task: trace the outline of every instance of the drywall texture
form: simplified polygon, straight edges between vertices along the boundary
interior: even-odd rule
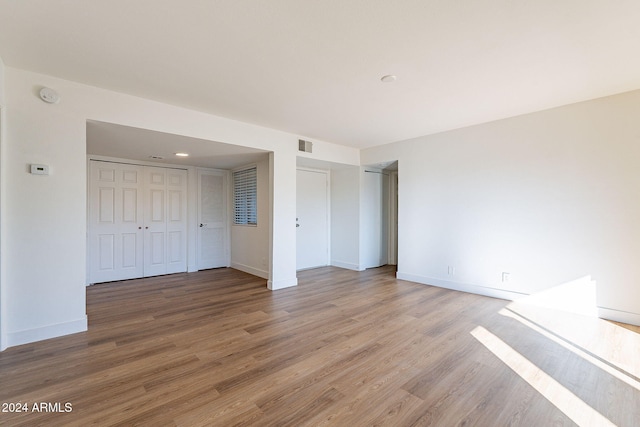
[[[598,307],[618,312],[618,320],[640,321],[640,264],[637,259],[640,254],[640,175],[637,162],[640,154],[640,122],[637,118],[640,91],[628,93],[364,150],[361,154],[363,164],[399,159],[399,276],[422,282],[472,289],[485,293],[491,289],[502,291],[504,295],[530,294],[589,275],[596,281]],[[509,272],[509,281],[503,281],[502,272]]]

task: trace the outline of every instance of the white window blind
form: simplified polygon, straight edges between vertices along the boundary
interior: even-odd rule
[[[257,170],[255,166],[251,168],[235,171],[233,173],[234,203],[234,224],[247,225],[257,225]]]

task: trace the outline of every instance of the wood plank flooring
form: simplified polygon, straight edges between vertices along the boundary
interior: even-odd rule
[[[229,268],[98,285],[87,288],[89,331],[8,349],[0,354],[0,403],[29,405],[27,413],[0,412],[0,426],[167,425],[192,426],[540,426],[601,425],[637,426],[640,419],[640,340],[637,328],[555,312],[500,300],[397,280],[391,266],[359,272],[329,267],[300,272],[298,287],[272,292],[266,289],[264,280]],[[33,404],[52,403],[47,412],[33,412]],[[64,412],[66,402],[72,411]]]

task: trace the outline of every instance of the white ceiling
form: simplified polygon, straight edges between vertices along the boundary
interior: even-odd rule
[[[55,0],[0,0],[0,55],[7,66],[30,70],[287,131],[304,137],[359,147],[373,146],[640,88],[640,1],[634,0],[321,0]],[[396,83],[379,82],[384,74],[397,74]]]

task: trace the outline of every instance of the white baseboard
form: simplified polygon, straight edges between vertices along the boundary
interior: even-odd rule
[[[616,321],[633,325],[640,326],[640,314],[617,310],[598,306],[598,317],[605,319]]]
[[[6,334],[7,336],[6,341],[7,347],[11,347],[29,343],[58,337],[75,333],[87,331],[88,325],[86,315],[83,318],[73,321],[26,330],[15,332],[10,332]]]
[[[263,270],[259,269],[246,265],[240,263],[236,263],[232,262],[230,267],[262,278],[267,279],[268,279],[269,276],[268,271]]]
[[[331,260],[331,265],[336,267],[357,271],[362,271],[365,269],[359,268],[361,267],[357,264],[349,263],[336,260]]]
[[[438,287],[475,294],[513,301],[528,296],[527,294],[515,292],[507,290],[476,285],[443,280],[407,273],[397,272],[396,275],[398,279],[405,280]]]
[[[277,290],[292,287],[297,286],[298,282],[296,277],[295,277],[291,279],[279,280],[275,281],[269,280],[267,281],[267,285],[268,289],[273,290]]]

